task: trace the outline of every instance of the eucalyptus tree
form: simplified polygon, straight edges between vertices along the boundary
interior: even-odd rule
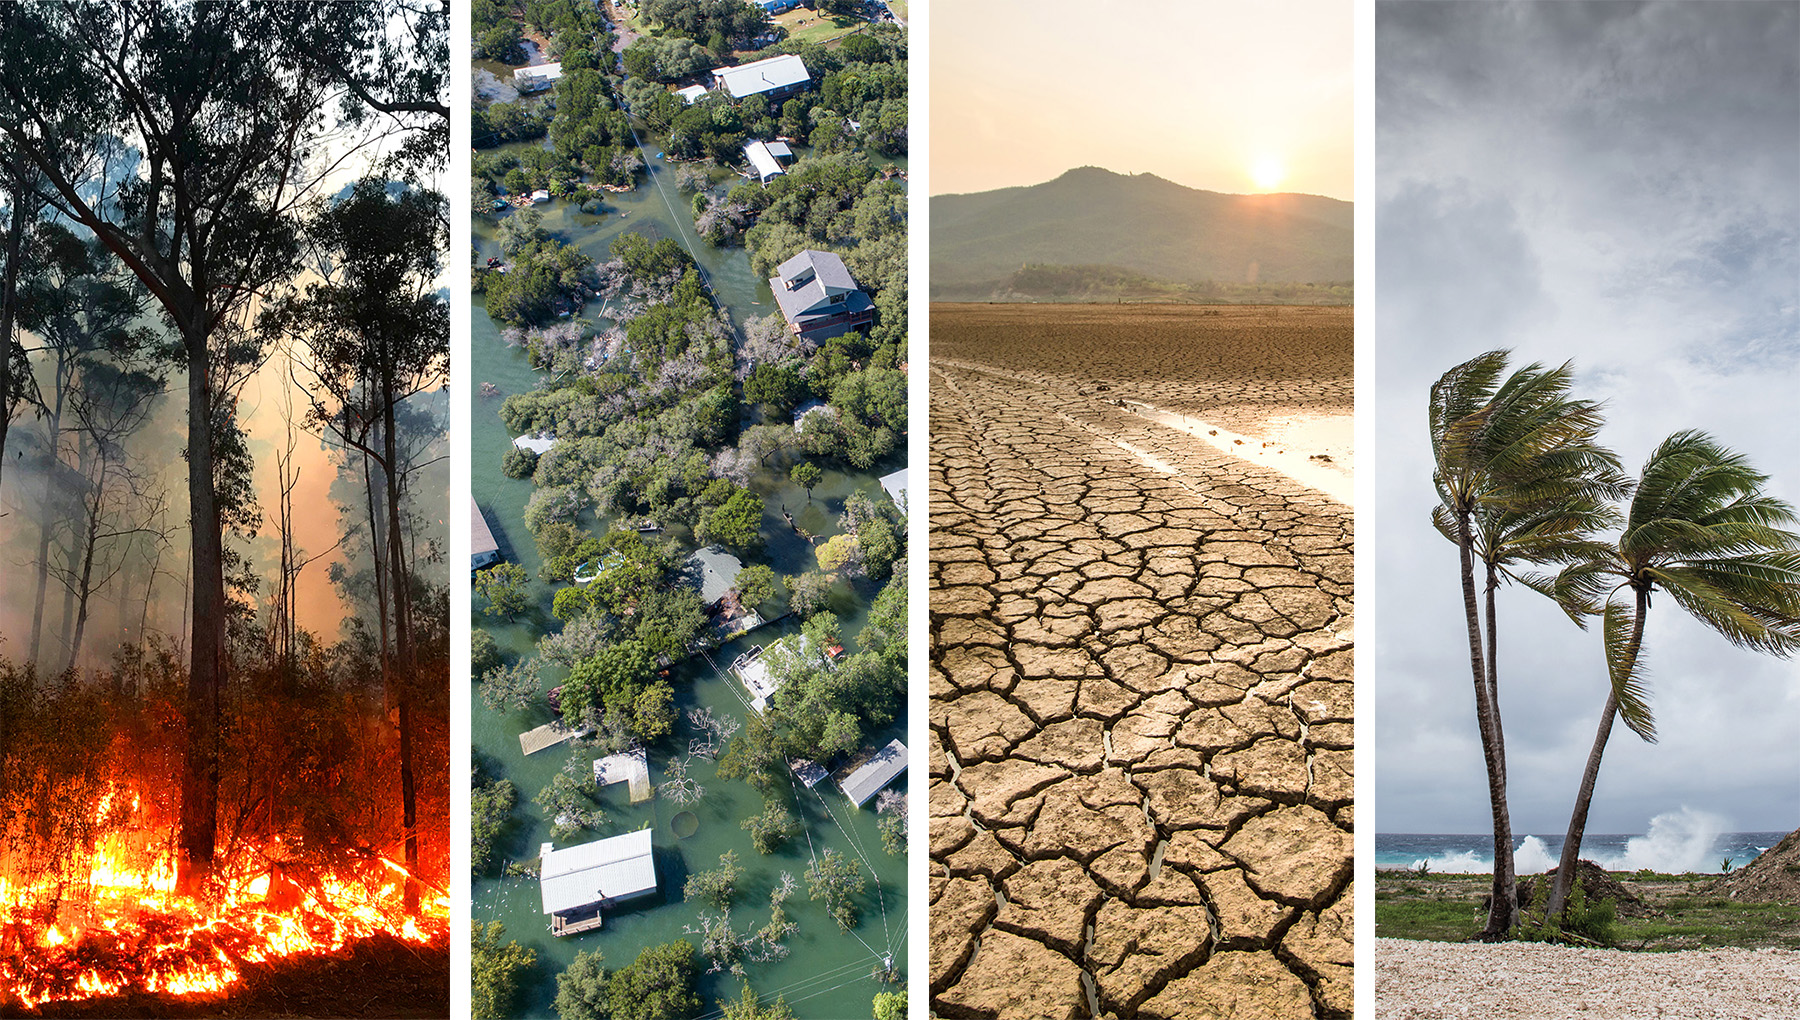
[[[1735,646],[1784,657],[1800,649],[1800,534],[1788,529],[1798,519],[1794,507],[1762,490],[1768,478],[1705,432],[1690,430],[1673,433],[1651,454],[1638,479],[1618,542],[1599,556],[1566,566],[1556,578],[1556,594],[1572,615],[1600,611],[1609,687],[1596,736],[1583,772],[1546,916],[1559,918],[1571,890],[1597,776],[1615,717],[1648,743],[1656,740],[1655,722],[1643,671],[1642,641],[1653,592],[1660,588],[1680,607]]]
[[[110,462],[125,433],[120,426],[142,424],[142,417],[115,403],[129,379],[162,387],[163,381],[150,373],[103,374],[93,393],[86,392],[85,378],[89,371],[105,365],[133,365],[156,339],[152,330],[134,326],[147,298],[142,289],[104,247],[54,222],[35,225],[36,260],[16,288],[16,322],[39,338],[39,345],[27,351],[43,381],[41,484],[32,622],[29,640],[29,659],[42,665],[41,648],[53,535],[78,526],[78,516],[63,481],[84,477],[80,456],[66,448],[84,432],[91,443],[86,446]],[[77,415],[69,415],[71,401],[78,404]],[[74,471],[64,467],[69,459],[77,462]],[[71,416],[81,425],[69,428]]]
[[[182,779],[180,883],[190,890],[211,871],[216,844],[222,687],[226,673],[227,602],[220,479],[231,485],[231,451],[242,443],[235,427],[235,390],[260,362],[251,332],[240,328],[255,298],[294,273],[298,248],[295,210],[317,178],[311,176],[325,129],[331,82],[317,67],[278,59],[286,20],[279,5],[232,1],[172,5],[150,0],[74,3],[18,3],[0,10],[0,135],[42,178],[40,190],[55,213],[90,232],[129,267],[155,298],[178,339],[172,358],[186,372],[188,501],[191,529],[191,655],[186,706],[187,756]]]
[[[1568,562],[1592,551],[1591,529],[1610,520],[1607,500],[1622,491],[1617,459],[1594,441],[1602,420],[1598,403],[1570,398],[1571,365],[1546,370],[1536,362],[1501,379],[1509,352],[1493,350],[1449,370],[1430,389],[1429,422],[1439,503],[1431,512],[1435,528],[1457,545],[1477,720],[1488,781],[1494,845],[1493,880],[1485,939],[1504,938],[1515,922],[1517,905],[1503,728],[1499,700],[1496,591],[1504,579],[1517,579],[1541,591],[1550,588],[1547,580],[1518,572],[1523,563]],[[1476,592],[1475,561],[1485,565],[1485,615]]]
[[[381,619],[383,677],[398,714],[399,761],[408,872],[416,873],[418,863],[411,719],[417,659],[414,637],[413,573],[406,542],[403,444],[398,423],[402,406],[409,398],[441,388],[448,378],[449,320],[447,303],[437,284],[444,244],[441,194],[412,188],[391,189],[386,182],[366,178],[355,183],[341,200],[322,203],[314,210],[306,232],[316,251],[321,278],[266,310],[259,321],[263,332],[289,339],[311,403],[306,415],[308,424],[363,455],[379,469],[385,518],[385,571],[376,571],[378,608]],[[417,886],[409,880],[405,897],[408,910],[416,908]]]

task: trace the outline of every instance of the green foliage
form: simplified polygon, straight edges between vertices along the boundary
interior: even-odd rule
[[[740,550],[752,550],[760,546],[762,541],[760,531],[764,514],[765,504],[763,499],[750,491],[739,489],[721,505],[708,509],[702,516],[696,530],[696,537],[701,542],[716,543]]]
[[[787,415],[805,398],[806,387],[798,371],[788,365],[758,364],[746,378],[744,384],[744,396],[746,400],[766,405],[774,415]]]
[[[553,840],[564,841],[585,829],[598,829],[605,821],[605,814],[592,800],[583,785],[565,771],[560,771],[534,796],[534,801],[543,811],[545,817],[551,821]]]
[[[785,759],[778,746],[775,733],[760,715],[751,715],[746,721],[743,731],[731,739],[725,751],[717,761],[716,775],[722,780],[743,779],[767,798],[781,789],[787,773]]]
[[[794,1020],[794,1015],[781,995],[771,1004],[764,1006],[747,982],[743,986],[738,1000],[714,1000],[721,1015],[721,1020]]]
[[[863,568],[870,577],[881,579],[887,578],[891,574],[893,564],[900,554],[899,540],[894,526],[884,519],[878,519],[867,522],[860,528],[857,535],[861,551]]]
[[[858,536],[850,534],[838,534],[815,547],[815,555],[822,572],[828,575],[834,575],[861,561],[861,552]]]
[[[500,665],[479,676],[483,703],[492,711],[499,712],[521,710],[529,706],[538,697],[540,680],[539,672],[540,664],[536,658],[528,657],[509,666]]]
[[[676,941],[643,949],[632,964],[614,973],[607,981],[607,1001],[611,1011],[611,1020],[683,1020],[699,1011],[702,1004],[693,989],[694,969],[693,946],[685,941]]]
[[[544,233],[532,210],[522,210],[501,218],[499,236],[507,260],[505,272],[483,271],[481,278],[489,316],[512,325],[540,323],[552,317],[557,308],[572,305],[574,295],[592,279],[593,258],[576,246],[562,243]],[[514,181],[509,172],[508,183],[511,190],[522,190],[534,181]]]
[[[557,976],[557,992],[553,1006],[560,1020],[609,1020],[610,1007],[607,997],[607,973],[603,966],[603,954],[599,951],[578,951],[569,966]]]
[[[478,923],[473,926],[470,967],[471,971],[471,1013],[475,1020],[499,1020],[510,1015],[518,992],[520,972],[532,966],[536,959],[535,950],[522,947],[514,940],[501,945],[505,926],[497,920],[483,925]]]
[[[471,630],[471,671],[476,678],[480,678],[487,672],[503,664],[498,646],[493,637],[487,630],[478,627]]]
[[[515,479],[522,479],[530,477],[536,469],[539,457],[535,451],[519,446],[510,446],[503,457],[502,468],[504,476]]]
[[[475,593],[488,601],[487,614],[512,620],[531,607],[531,599],[527,590],[528,576],[524,568],[518,564],[503,562],[477,573],[473,583]]]
[[[886,991],[878,993],[873,997],[872,1006],[874,1020],[907,1020],[907,990],[903,987],[895,991]]]
[[[575,666],[563,686],[560,703],[564,718],[572,723],[586,719],[603,707],[628,706],[649,683],[654,662],[641,642],[629,640],[610,645]]]
[[[1545,917],[1542,909],[1549,883],[1547,875],[1546,880],[1539,883],[1539,894],[1522,912],[1515,936],[1522,941],[1559,943],[1593,947],[1610,947],[1616,945],[1618,940],[1616,905],[1611,898],[1590,902],[1579,877],[1574,881],[1559,924]]]
[[[740,826],[750,832],[753,846],[759,854],[772,854],[801,832],[801,821],[788,810],[781,801],[774,799],[765,799],[763,811],[759,814],[744,819]]]
[[[790,593],[790,608],[803,619],[824,608],[831,602],[831,580],[814,570],[797,575],[787,577],[784,582]]]
[[[471,867],[478,873],[487,873],[496,862],[496,841],[511,820],[511,814],[517,802],[516,789],[509,780],[497,779],[475,787],[471,794]]]
[[[888,664],[903,671],[906,666],[907,592],[905,570],[895,570],[890,581],[876,597],[871,606],[863,629],[858,636],[858,643],[864,651],[877,654]]]
[[[767,565],[758,563],[744,567],[740,572],[734,585],[739,595],[741,604],[746,608],[753,609],[769,601],[774,595],[776,579],[773,569]]]
[[[790,470],[790,479],[805,489],[810,500],[812,488],[822,479],[823,471],[810,461],[801,461]]]
[[[902,856],[907,852],[907,842],[908,822],[903,803],[901,809],[895,812],[882,814],[878,821],[878,829],[880,833],[884,850],[891,855]]]
[[[857,926],[858,918],[853,898],[863,892],[866,882],[855,862],[845,857],[831,847],[810,861],[806,874],[810,900],[823,902],[826,909],[846,932]]]
[[[523,64],[527,58],[522,45],[522,34],[517,24],[510,21],[503,21],[484,32],[478,37],[477,56],[507,64]]]
[[[719,857],[719,868],[691,873],[684,886],[684,901],[700,900],[721,911],[728,910],[736,891],[736,884],[742,874],[735,852],[728,851]]]

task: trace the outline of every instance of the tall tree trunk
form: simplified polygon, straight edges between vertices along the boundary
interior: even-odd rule
[[[92,590],[92,575],[109,464],[101,450],[100,475],[96,481],[92,501],[87,504],[88,518],[83,539],[82,564],[77,585],[77,617],[70,644],[69,661],[70,668],[77,667],[88,613],[88,605]]]
[[[208,383],[208,337],[203,315],[196,315],[185,325],[189,399],[188,416],[188,483],[191,525],[192,604],[190,666],[186,708],[187,745],[182,783],[181,842],[183,852],[178,883],[184,891],[195,891],[210,874],[215,853],[218,799],[220,710],[224,673],[225,608],[221,521],[215,486],[212,394]]]
[[[1494,836],[1494,880],[1491,892],[1489,920],[1481,936],[1490,940],[1504,938],[1513,925],[1516,903],[1514,891],[1508,888],[1505,877],[1513,871],[1510,825],[1506,800],[1504,766],[1495,741],[1493,713],[1483,656],[1480,611],[1475,586],[1472,546],[1468,511],[1457,511],[1457,524],[1461,582],[1468,635],[1477,718],[1487,772]]]
[[[1498,571],[1494,563],[1486,564],[1485,607],[1487,642],[1486,668],[1488,695],[1491,714],[1491,729],[1500,776],[1499,787],[1503,800],[1508,785],[1503,720],[1498,691],[1498,648],[1496,595],[1499,585]],[[1504,895],[1508,904],[1517,905],[1517,880],[1509,812],[1504,837],[1505,855],[1496,854],[1494,865],[1493,895]],[[1512,906],[1514,917],[1516,923],[1516,906]]]
[[[60,460],[60,444],[61,422],[68,380],[65,376],[64,359],[59,356],[55,373],[56,389],[48,424],[50,458],[44,473],[39,524],[39,543],[36,561],[36,585],[29,657],[32,662],[41,663],[40,655],[42,626],[47,589],[49,550],[53,529],[52,524],[57,516],[51,512],[51,495],[52,473]]]
[[[1585,766],[1571,818],[1559,859],[1558,871],[1547,908],[1546,916],[1559,922],[1572,889],[1590,807],[1603,755],[1618,708],[1616,692],[1612,684],[1609,669],[1608,694],[1595,739]],[[1649,601],[1649,588],[1636,591],[1634,618],[1624,664],[1625,675],[1629,675],[1639,654],[1644,623]]]
[[[384,365],[384,405],[383,434],[388,520],[389,577],[394,596],[394,622],[398,668],[391,676],[391,692],[396,702],[405,863],[408,874],[404,887],[403,907],[410,916],[418,914],[419,889],[417,877],[419,858],[412,751],[410,688],[416,666],[413,642],[410,596],[410,575],[405,562],[400,473],[398,467],[394,386],[391,367]]]
[[[21,158],[6,164],[7,177],[6,184],[11,200],[11,224],[7,239],[4,270],[0,270],[0,406],[0,461],[0,468],[4,468],[4,453],[13,410],[13,391],[17,383],[13,374],[13,357],[17,283],[25,227],[35,215],[37,203],[22,192],[26,190],[22,183],[27,171]]]

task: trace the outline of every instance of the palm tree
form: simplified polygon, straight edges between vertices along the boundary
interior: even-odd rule
[[[1509,352],[1493,350],[1448,371],[1431,389],[1430,428],[1436,467],[1433,480],[1441,502],[1432,512],[1434,527],[1458,546],[1478,724],[1487,771],[1494,833],[1494,877],[1485,939],[1503,938],[1513,925],[1516,908],[1516,880],[1506,788],[1505,743],[1498,698],[1496,592],[1503,579],[1516,579],[1542,592],[1552,589],[1549,579],[1515,572],[1520,563],[1565,563],[1591,557],[1598,550],[1588,535],[1611,522],[1610,502],[1623,492],[1616,457],[1593,442],[1601,422],[1599,404],[1570,398],[1571,365],[1547,371],[1535,362],[1499,382]],[[1476,558],[1484,563],[1486,578],[1486,651],[1473,571]]]
[[[1652,453],[1635,488],[1622,534],[1606,556],[1566,566],[1556,581],[1559,599],[1573,615],[1593,611],[1604,600],[1603,639],[1610,685],[1598,730],[1582,777],[1546,915],[1559,918],[1570,891],[1596,779],[1615,716],[1648,743],[1657,739],[1641,665],[1644,624],[1654,589],[1661,587],[1687,612],[1737,646],[1785,657],[1800,648],[1800,535],[1782,528],[1798,520],[1794,507],[1761,491],[1767,477],[1704,432],[1689,430],[1673,434]],[[1632,602],[1615,597],[1629,588]]]

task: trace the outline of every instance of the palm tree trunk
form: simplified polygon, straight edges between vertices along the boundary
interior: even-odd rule
[[[1504,766],[1495,741],[1494,713],[1484,665],[1479,604],[1476,594],[1468,511],[1458,510],[1457,522],[1461,582],[1469,640],[1477,719],[1487,771],[1494,836],[1495,879],[1491,893],[1489,921],[1481,936],[1490,940],[1503,938],[1513,925],[1516,901],[1509,898],[1501,875],[1511,872],[1510,822],[1506,803]]]
[[[1499,581],[1496,566],[1490,561],[1486,566],[1485,607],[1487,639],[1486,678],[1491,715],[1491,729],[1499,771],[1500,807],[1504,822],[1496,821],[1496,851],[1493,869],[1493,896],[1505,899],[1510,914],[1516,915],[1517,883],[1509,812],[1504,801],[1508,780],[1506,766],[1502,713],[1499,706],[1497,672],[1498,647],[1496,597]],[[1490,908],[1490,929],[1493,913]]]
[[[1608,695],[1600,724],[1584,770],[1570,823],[1560,855],[1557,877],[1547,906],[1546,918],[1560,919],[1572,888],[1590,806],[1603,754],[1618,708],[1616,692],[1609,681]],[[1648,588],[1637,591],[1633,628],[1622,669],[1623,675],[1629,675],[1640,650],[1644,622],[1649,600]]]

